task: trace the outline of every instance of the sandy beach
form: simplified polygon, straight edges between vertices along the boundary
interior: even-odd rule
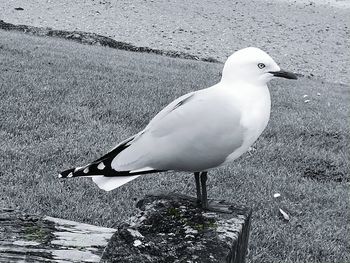
[[[13,24],[21,24],[65,30],[75,30],[95,33],[111,37],[116,40],[130,43],[137,46],[145,46],[158,49],[180,51],[203,57],[211,57],[223,61],[235,50],[248,46],[254,46],[259,47],[268,52],[283,67],[305,75],[333,82],[348,83],[350,79],[349,68],[350,61],[349,44],[350,0],[339,1],[333,0],[324,1],[290,0],[267,1],[262,0],[244,1],[212,0],[194,1],[190,4],[184,0],[171,1],[163,0],[158,1],[154,0],[119,1],[115,0],[64,0],[60,1],[46,0],[2,0],[0,4],[0,19]]]

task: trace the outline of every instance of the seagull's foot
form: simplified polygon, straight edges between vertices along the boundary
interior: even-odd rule
[[[223,201],[213,200],[208,200],[208,202],[206,206],[202,207],[203,210],[212,212],[221,213],[225,213],[229,214],[233,212],[233,206],[228,204]]]

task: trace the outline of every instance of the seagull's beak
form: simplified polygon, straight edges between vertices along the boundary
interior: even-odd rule
[[[290,79],[297,79],[297,78],[296,74],[283,70],[279,70],[281,71],[270,71],[269,73],[276,77],[280,77]]]

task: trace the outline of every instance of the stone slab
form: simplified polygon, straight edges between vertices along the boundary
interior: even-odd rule
[[[130,219],[130,221],[119,226],[117,231],[110,240],[102,256],[101,262],[107,263],[116,262],[130,263],[173,262],[203,263],[218,262],[243,263],[246,255],[250,226],[251,209],[231,204],[231,213],[224,213],[204,211],[197,205],[194,198],[173,193],[171,194],[157,194],[151,195],[138,202],[139,214]]]
[[[13,262],[57,262],[61,263],[76,262],[99,262],[103,251],[108,241],[116,230],[110,228],[106,228],[50,217],[43,217],[28,215],[24,213],[10,209],[0,209],[0,262],[8,263]]]

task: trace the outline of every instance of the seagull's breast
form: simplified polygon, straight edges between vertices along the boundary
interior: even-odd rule
[[[267,86],[262,87],[256,87],[250,90],[248,88],[244,94],[244,92],[236,97],[236,102],[241,110],[241,115],[240,124],[243,128],[245,132],[243,136],[243,144],[237,149],[229,155],[226,159],[225,163],[232,161],[236,159],[247,151],[252,144],[256,141],[266,127],[270,117],[270,112],[271,106],[270,95]]]
[[[271,106],[270,97],[268,89],[266,93],[262,97],[250,100],[243,108],[242,112],[241,125],[244,126],[247,131],[245,138],[245,141],[250,144],[254,143],[266,127],[270,117],[270,110]]]

